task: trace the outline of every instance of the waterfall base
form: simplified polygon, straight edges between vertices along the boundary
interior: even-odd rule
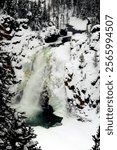
[[[45,128],[56,127],[54,126],[62,125],[62,122],[61,124],[63,117],[56,116],[56,115],[52,113],[48,114],[50,113],[46,114],[45,112],[39,112],[37,113],[32,117],[28,118],[27,118],[26,122],[28,125],[35,126],[41,126]]]

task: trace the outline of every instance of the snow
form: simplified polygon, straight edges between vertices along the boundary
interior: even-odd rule
[[[67,82],[68,86],[66,86],[66,88],[67,98],[73,101],[74,109],[72,106],[72,110],[73,114],[75,114],[87,120],[87,119],[90,120],[91,119],[90,116],[87,111],[88,109],[91,110],[91,108],[88,108],[87,104],[84,104],[83,109],[84,110],[77,110],[76,107],[77,103],[79,106],[81,102],[75,98],[74,99],[74,95],[77,93],[77,89],[78,89],[81,100],[85,102],[85,98],[86,99],[90,97],[91,101],[93,101],[93,104],[96,104],[96,101],[99,100],[99,79],[97,82],[94,87],[92,84],[99,76],[99,58],[97,58],[98,61],[97,66],[94,66],[94,59],[95,52],[96,50],[98,56],[99,54],[99,32],[98,32],[91,34],[91,38],[89,42],[89,40],[86,33],[80,34],[76,34],[72,36],[71,43],[70,43],[72,50],[71,48],[70,55],[70,61],[64,66],[66,67],[65,74],[65,81]],[[75,91],[74,91],[68,88],[72,86],[75,86]],[[84,59],[82,63],[81,62],[80,58],[82,55]],[[91,50],[90,51],[90,47],[93,47],[95,51]],[[83,91],[81,90],[85,90],[85,94],[81,92]],[[79,67],[82,66],[82,69]],[[71,104],[69,104],[70,106],[71,109]],[[72,77],[69,76],[71,75]]]
[[[64,124],[61,126],[51,128],[47,129],[40,127],[35,127],[34,129],[37,134],[37,138],[36,138],[39,143],[39,144],[43,150],[61,150],[59,149],[66,150],[90,150],[94,143],[92,139],[92,135],[95,135],[98,128],[97,118],[94,119],[93,122],[80,122],[75,120],[77,119],[71,118],[66,118],[68,119],[64,119],[62,123]]]
[[[99,54],[99,41],[97,42],[98,36],[99,38],[98,32],[92,34],[90,42],[86,33],[77,33],[73,35],[70,42],[67,42],[57,47],[52,48],[49,45],[42,42],[46,35],[47,35],[51,32],[57,31],[56,30],[55,26],[46,28],[44,33],[42,30],[40,34],[41,38],[39,39],[37,38],[39,33],[33,32],[28,28],[27,30],[22,28],[21,31],[17,32],[15,36],[12,38],[11,43],[3,48],[8,50],[15,59],[16,57],[16,61],[12,61],[12,65],[14,66],[17,79],[22,81],[17,87],[16,92],[20,92],[24,89],[24,93],[21,101],[22,101],[23,111],[26,110],[31,114],[30,106],[34,106],[32,110],[37,109],[42,110],[38,106],[39,96],[45,84],[49,89],[51,94],[49,103],[53,106],[56,115],[64,116],[66,106],[66,102],[67,98],[74,99],[74,92],[64,85],[64,81],[69,78],[69,74],[73,74],[72,80],[67,84],[70,86],[74,85],[76,90],[78,88],[81,94],[81,98],[84,99],[91,95],[91,100],[95,102],[99,97],[99,81],[95,87],[91,86],[91,82],[95,80],[99,75],[99,65],[95,68],[93,64],[94,62],[94,57],[95,51],[89,50],[92,45],[97,51],[98,56]],[[77,30],[84,30],[86,26],[86,21],[82,21],[81,19],[76,19],[75,17],[71,17],[71,22],[75,29],[77,25]],[[83,70],[79,69],[80,61],[80,57],[83,53],[85,62],[82,62]],[[73,102],[74,106],[81,103],[75,100]],[[22,69],[18,70],[15,66],[22,66]],[[84,95],[81,91],[85,89],[87,94]],[[77,114],[83,116],[83,111],[82,113],[78,111]],[[85,112],[89,107],[83,110]],[[86,50],[87,54],[84,54]],[[31,105],[35,102],[35,105]],[[83,72],[81,75],[81,70]],[[84,109],[86,106],[84,104]],[[76,25],[74,23],[75,20]],[[34,91],[32,95],[32,91]]]
[[[6,40],[3,40],[7,44],[2,48],[6,51],[10,52],[12,57],[17,60],[12,60],[12,64],[14,68],[17,79],[22,81],[19,85],[12,87],[18,94],[23,90],[23,95],[20,103],[17,107],[22,111],[26,111],[27,115],[32,115],[36,111],[41,111],[41,107],[39,105],[39,98],[44,86],[47,86],[50,96],[49,104],[53,107],[55,114],[64,118],[62,122],[62,126],[53,127],[48,129],[39,126],[35,128],[35,133],[38,133],[37,139],[43,150],[58,150],[62,149],[69,150],[90,150],[93,144],[92,137],[95,134],[99,124],[99,114],[96,114],[96,109],[91,108],[85,104],[83,110],[75,111],[75,105],[78,103],[80,106],[80,101],[74,99],[74,95],[78,92],[68,88],[74,85],[75,89],[80,91],[81,97],[84,101],[90,95],[90,99],[95,103],[99,98],[99,80],[94,87],[90,84],[99,76],[99,61],[96,67],[94,67],[94,55],[96,50],[99,57],[99,32],[93,33],[89,42],[88,37],[86,33],[79,34],[79,33],[72,35],[71,41],[58,46],[59,47],[51,47],[47,44],[44,43],[44,39],[48,34],[52,33],[57,32],[54,26],[45,29],[44,28],[45,32],[41,31],[40,34],[41,38],[38,40],[39,33],[34,32],[30,30],[30,27],[26,30],[21,27],[21,31],[17,32],[10,42]],[[76,19],[76,17],[70,17],[70,25],[72,25],[74,29],[79,30],[86,30],[87,20]],[[67,113],[66,103],[67,98],[72,99],[74,104],[73,111],[73,115]],[[79,69],[80,64],[80,57],[83,53],[85,61],[82,64],[83,70]],[[83,119],[85,118],[84,122],[77,121],[79,115]],[[68,86],[63,83],[69,79]],[[23,66],[19,71],[16,66]],[[81,91],[85,89],[86,93],[84,95]],[[90,47],[94,47],[95,51],[90,49]],[[74,114],[77,114],[77,117],[73,118]],[[70,115],[72,117],[67,117]],[[72,78],[69,76],[72,75]]]
[[[79,30],[86,30],[86,26],[87,22],[86,20],[82,20],[79,18],[74,17],[70,17],[70,22],[68,23],[74,27],[74,29]]]

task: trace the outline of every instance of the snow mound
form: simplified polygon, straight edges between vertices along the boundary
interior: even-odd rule
[[[80,30],[86,30],[87,20],[83,20],[75,17],[70,17],[70,19],[69,24],[73,26],[75,28],[73,29]]]
[[[60,150],[61,148],[64,150],[84,150],[90,150],[94,143],[92,139],[92,135],[95,135],[98,127],[97,118],[95,118],[94,122],[90,122],[84,123],[76,121],[75,119],[68,118],[64,120],[63,119],[63,124],[64,125],[53,128],[47,129],[40,127],[35,127],[34,129],[37,134],[37,136],[36,140],[40,142],[39,143],[41,146],[43,150]]]

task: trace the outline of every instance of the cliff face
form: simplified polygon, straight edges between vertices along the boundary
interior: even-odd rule
[[[73,112],[73,114],[78,115],[76,116],[83,118],[81,117],[87,118],[88,114],[88,112],[86,112],[96,108],[97,113],[99,110],[99,84],[100,80],[99,69],[99,42],[100,44],[99,35],[99,31],[98,31],[94,33],[91,33],[91,36],[89,40],[89,37],[88,39],[86,34],[77,34],[72,37],[71,43],[70,58],[70,62],[66,64],[65,71],[65,76],[64,80],[67,96],[68,105],[69,111]],[[94,27],[97,28],[97,26]]]

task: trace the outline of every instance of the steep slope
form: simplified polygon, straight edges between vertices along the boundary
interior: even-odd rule
[[[96,110],[98,113],[99,105],[99,83],[100,79],[99,70],[99,32],[95,32],[97,33],[92,33],[91,38],[89,39],[86,34],[76,34],[72,37],[71,46],[71,52],[70,54],[71,58],[69,63],[67,64],[66,65],[66,70],[65,79],[64,79],[67,95],[67,100],[69,104],[68,109],[69,107],[69,111],[73,112],[74,114],[81,115],[81,120],[83,119],[82,117],[87,118],[88,114],[87,110],[88,111],[89,111],[94,108],[98,109]]]

